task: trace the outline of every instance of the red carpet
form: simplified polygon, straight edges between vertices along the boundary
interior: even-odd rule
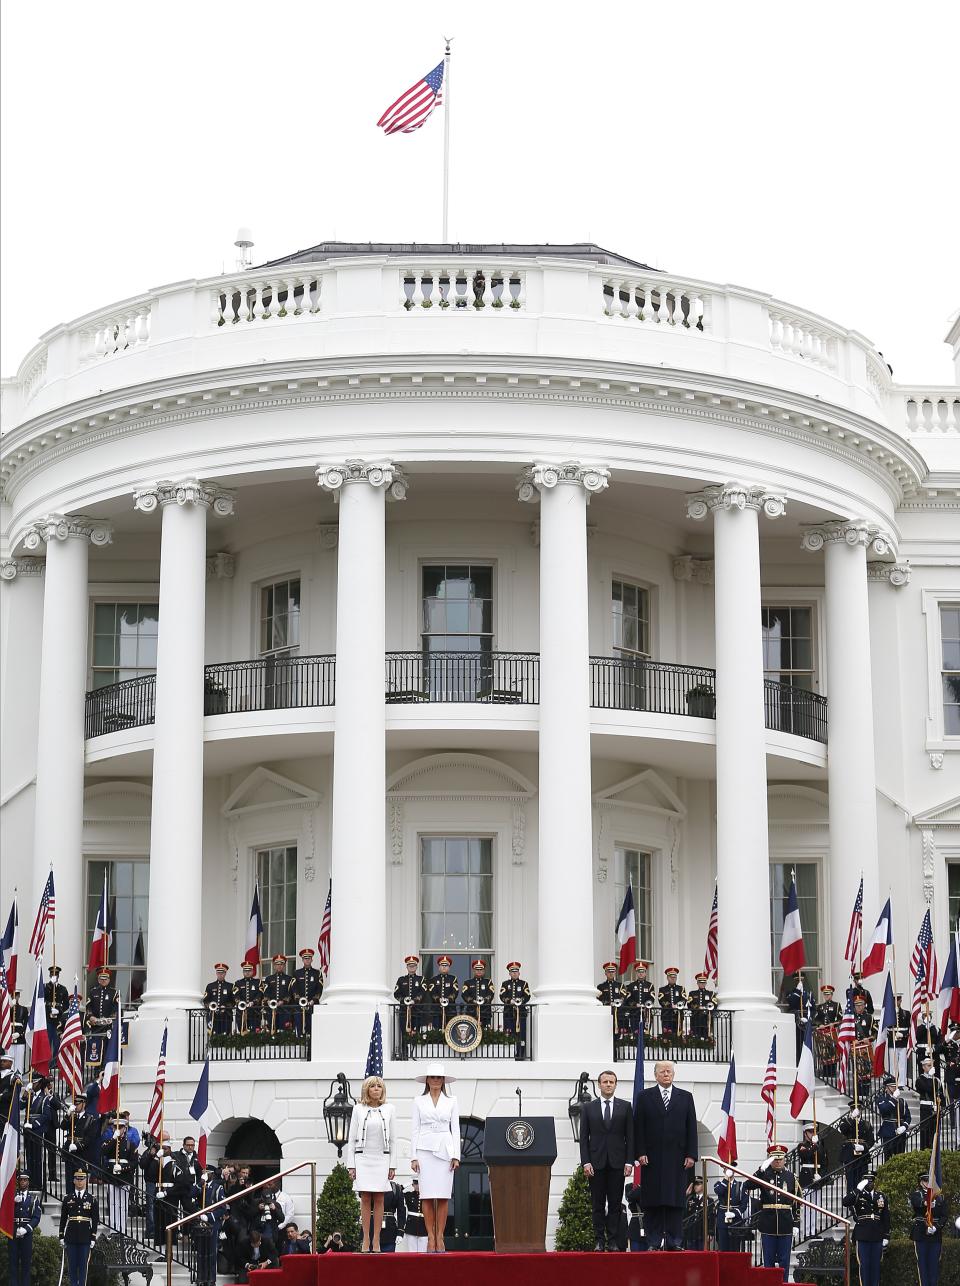
[[[250,1286],[371,1286],[449,1286],[452,1280],[459,1286],[580,1286],[592,1280],[607,1286],[783,1286],[780,1269],[753,1268],[749,1255],[690,1252],[627,1254],[554,1253],[531,1255],[449,1252],[442,1256],[403,1253],[378,1256],[351,1254],[286,1257],[279,1270],[265,1269],[250,1273]]]

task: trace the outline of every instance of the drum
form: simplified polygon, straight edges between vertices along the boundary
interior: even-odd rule
[[[817,1060],[819,1064],[836,1064],[838,1057],[838,1044],[837,1040],[838,1028],[837,1024],[828,1024],[814,1028],[814,1045]]]

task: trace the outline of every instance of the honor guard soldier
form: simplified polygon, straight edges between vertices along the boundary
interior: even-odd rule
[[[682,1034],[683,1016],[687,1002],[687,997],[682,986],[676,982],[680,971],[675,967],[667,967],[664,972],[668,982],[658,990],[658,1000],[661,1010],[661,1021],[662,1031],[665,1036],[672,1037]]]
[[[723,1178],[713,1185],[716,1198],[716,1242],[718,1251],[741,1251],[744,1243],[751,1235],[748,1220],[750,1199],[743,1182],[736,1179],[733,1171],[725,1168],[722,1172]]]
[[[62,1201],[59,1230],[60,1241],[64,1248],[70,1286],[85,1286],[89,1256],[99,1225],[99,1209],[97,1199],[87,1191],[87,1173],[85,1169],[77,1169],[73,1175],[73,1188]]]
[[[44,993],[45,1007],[48,1023],[54,1027],[58,1037],[61,1033],[66,1020],[67,1010],[69,1006],[69,994],[66,988],[59,981],[61,970],[59,966],[51,965],[48,969],[49,981],[45,984]]]
[[[867,1175],[859,1181],[855,1189],[845,1196],[842,1203],[854,1221],[853,1238],[859,1273],[860,1286],[879,1286],[883,1244],[889,1236],[890,1228],[889,1208],[883,1194],[875,1191],[873,1187],[873,1175]]]
[[[915,1051],[915,1065],[918,1069],[923,1058],[932,1057],[936,1073],[940,1075],[940,1066],[943,1044],[943,1039],[939,1025],[930,1013],[925,1018],[922,1014],[918,1019],[916,1028],[914,1045]],[[918,1070],[915,1074],[920,1075]]]
[[[292,974],[290,986],[290,999],[296,1007],[295,1015],[298,1034],[305,1035],[311,1033],[313,1007],[321,1000],[323,989],[323,979],[320,971],[313,967],[314,952],[312,948],[304,947],[298,954],[303,965]]]
[[[442,955],[437,958],[437,973],[429,978],[425,984],[428,995],[432,1003],[430,1009],[430,1023],[433,1028],[442,1031],[447,1022],[456,1012],[456,1004],[460,989],[459,980],[451,973],[452,959],[449,955]]]
[[[10,1286],[30,1286],[34,1231],[39,1225],[42,1213],[42,1203],[39,1191],[31,1191],[29,1175],[21,1170],[18,1176],[16,1193],[14,1199],[14,1231],[9,1243],[8,1257],[9,1279]]]
[[[846,997],[855,1003],[858,998],[864,1000],[867,1013],[874,1015],[874,1004],[872,996],[868,989],[862,983],[862,972],[856,971],[852,975],[852,980],[846,991]]]
[[[960,1100],[960,1023],[950,1023],[948,1034],[942,1048],[943,1077],[948,1098],[955,1110],[957,1104]]]
[[[520,977],[521,963],[516,960],[507,964],[508,979],[501,984],[499,994],[500,1002],[504,1006],[503,1017],[503,1032],[517,1037],[517,1056],[520,1060],[525,1057],[527,1026],[527,1007],[531,1001],[531,993],[528,983]]]
[[[928,1174],[922,1171],[918,1176],[918,1187],[907,1196],[912,1212],[910,1234],[915,1246],[920,1286],[938,1286],[944,1229],[948,1225],[949,1214],[946,1201],[942,1194],[931,1197],[929,1219],[927,1214],[928,1194]]]
[[[888,1043],[896,1063],[897,1084],[902,1088],[907,1088],[907,1067],[909,1038],[911,1025],[911,1015],[902,1005],[902,994],[895,994],[895,1025],[888,1033]]]
[[[262,988],[264,1001],[263,1022],[264,1027],[272,1035],[292,1026],[291,1013],[289,1004],[291,979],[286,975],[286,956],[282,953],[277,953],[272,958],[273,972],[264,979]]]
[[[857,1089],[858,1097],[867,1098],[870,1094],[873,1072],[872,1062],[873,1052],[873,1041],[876,1034],[876,1022],[867,1008],[865,999],[861,996],[854,999],[854,1040],[852,1050],[854,1069],[858,1084]]]
[[[621,984],[618,974],[618,963],[612,961],[603,964],[604,978],[597,986],[597,997],[603,1005],[609,1008],[614,1032],[623,1035],[627,1030],[627,991]]]
[[[806,1123],[803,1127],[802,1139],[797,1148],[797,1174],[802,1191],[808,1191],[815,1187],[826,1174],[826,1154],[814,1124]]]
[[[226,979],[229,967],[226,963],[219,962],[214,965],[215,981],[206,984],[204,996],[204,1007],[208,1013],[210,1033],[219,1035],[229,1034],[232,1029],[233,985]]]
[[[820,987],[821,1000],[814,1010],[814,1023],[819,1026],[838,1024],[842,1019],[843,1013],[842,1008],[838,1002],[834,1000],[835,990],[833,984],[825,984]]]
[[[855,1101],[851,1099],[848,1104],[848,1111],[839,1122],[836,1127],[844,1140],[841,1150],[840,1159],[845,1172],[847,1193],[854,1190],[859,1182],[866,1177],[869,1167],[869,1152],[875,1141],[873,1128],[869,1121],[863,1119],[860,1110]]]
[[[656,991],[648,976],[651,961],[637,960],[633,968],[634,974],[633,981],[627,985],[627,1021],[631,1030],[636,1031],[642,1027],[645,1033],[649,1032],[650,1019],[653,1009],[656,1004]]]
[[[193,1234],[196,1250],[196,1286],[216,1286],[219,1234],[225,1207],[205,1213],[209,1208],[225,1198],[225,1190],[215,1171],[208,1167],[202,1173],[198,1181],[193,1187],[189,1197],[191,1213],[198,1213],[198,1217],[188,1228]]]
[[[463,983],[461,990],[461,996],[464,1012],[478,1020],[483,1028],[490,1027],[494,994],[494,984],[486,975],[486,961],[480,957],[471,962],[472,977]]]
[[[687,1250],[702,1251],[704,1247],[704,1207],[705,1201],[707,1206],[707,1233],[712,1236],[715,1232],[715,1204],[711,1198],[705,1197],[702,1178],[698,1176],[692,1180],[690,1190],[687,1196],[682,1220],[683,1240],[683,1248]]]
[[[101,1140],[99,1166],[104,1173],[108,1206],[108,1222],[112,1229],[122,1234],[126,1234],[130,1190],[136,1174],[137,1164],[137,1149],[127,1135],[128,1122],[125,1118],[118,1116],[111,1120],[113,1137]]]
[[[786,1009],[794,1018],[796,1047],[795,1054],[798,1063],[802,1050],[808,1008],[811,1002],[811,996],[805,985],[802,973],[798,972],[791,975],[790,985],[785,996]]]
[[[716,994],[706,988],[708,976],[704,971],[694,975],[697,986],[687,997],[687,1007],[691,1012],[690,1035],[705,1040],[712,1037],[712,1012],[717,1008]]]
[[[946,1107],[945,1089],[941,1079],[936,1073],[933,1058],[927,1057],[922,1060],[920,1074],[915,1078],[914,1089],[919,1099],[920,1148],[932,1148],[938,1110]]]
[[[105,966],[98,970],[96,983],[92,988],[87,999],[85,1021],[87,1030],[93,1034],[103,1034],[109,1031],[117,1012],[117,994],[111,983],[111,970]]]
[[[46,1077],[36,1076],[31,1083],[25,1084],[21,1095],[20,1114],[23,1144],[31,1187],[39,1192],[44,1189],[44,1158],[47,1139],[53,1139],[56,1117],[56,1105]]]
[[[419,972],[420,959],[418,955],[409,955],[404,958],[405,972],[397,979],[393,994],[396,1001],[403,1007],[402,1024],[404,1033],[409,1036],[420,1030],[426,1019],[425,1001],[426,997],[426,988],[424,979]]]
[[[245,960],[242,965],[242,977],[234,986],[234,997],[236,1017],[236,1029],[239,1034],[245,1035],[250,1032],[259,1030],[261,1020],[262,990],[260,981],[254,976],[255,965]]]
[[[895,1076],[887,1075],[883,1079],[881,1088],[876,1097],[875,1104],[880,1120],[879,1137],[883,1144],[883,1161],[887,1161],[890,1157],[904,1152],[906,1148],[906,1134],[911,1121],[910,1108],[897,1085]]]
[[[755,1177],[763,1180],[772,1185],[772,1190],[750,1179],[743,1184],[746,1190],[756,1189],[759,1209],[754,1222],[761,1235],[762,1261],[765,1268],[781,1267],[785,1283],[789,1279],[791,1252],[794,1228],[799,1226],[799,1206],[788,1198],[788,1194],[800,1196],[800,1186],[794,1174],[785,1168],[786,1145],[774,1142],[767,1146],[768,1164],[757,1171]]]
[[[23,1073],[25,1069],[26,1039],[26,1031],[29,1019],[29,1012],[27,1008],[20,1004],[20,991],[15,991],[13,997],[13,1003],[10,1007],[11,1022],[10,1052],[12,1057],[13,1069],[17,1072]]]
[[[15,1087],[19,1092],[19,1083],[14,1079],[12,1063],[12,1056],[10,1051],[0,1049],[0,1121],[6,1122],[8,1118],[13,1095]]]
[[[61,1153],[65,1161],[65,1175],[68,1188],[77,1169],[85,1169],[87,1163],[93,1164],[99,1161],[100,1137],[100,1117],[95,1107],[99,1092],[98,1086],[94,1083],[90,1099],[77,1095],[73,1104],[66,1109],[63,1120],[64,1136]]]
[[[832,984],[825,984],[820,987],[821,1002],[814,1007],[813,1018],[815,1033],[815,1052],[817,1060],[817,1075],[832,1079],[836,1076],[837,1064],[836,1029],[842,1018],[842,1008],[834,999],[835,989]]]

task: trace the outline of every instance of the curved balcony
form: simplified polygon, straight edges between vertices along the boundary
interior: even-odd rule
[[[530,652],[453,652],[398,651],[385,654],[385,703],[390,704],[454,703],[512,705],[539,705],[539,654]],[[205,716],[265,711],[329,707],[335,705],[335,656],[296,656],[214,664],[205,667]],[[634,658],[590,657],[591,707],[598,709],[711,719],[716,716],[715,675],[714,669]],[[155,723],[155,675],[148,675],[90,691],[86,696],[85,735],[87,739]],[[823,743],[827,742],[827,700],[818,693],[769,679],[764,681],[765,727]]]

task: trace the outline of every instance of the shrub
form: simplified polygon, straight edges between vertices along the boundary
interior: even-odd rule
[[[556,1251],[591,1251],[595,1243],[592,1219],[592,1205],[588,1179],[579,1165],[566,1185],[559,1209],[555,1245]]]
[[[339,1160],[326,1180],[317,1201],[316,1250],[322,1250],[327,1236],[336,1231],[342,1232],[346,1249],[354,1251],[359,1249],[361,1237],[360,1204],[347,1168]]]
[[[912,1241],[892,1241],[882,1255],[880,1286],[910,1286],[917,1281],[917,1261]],[[939,1280],[940,1286],[960,1286],[960,1240],[950,1239],[944,1241]]]
[[[926,1149],[906,1153],[893,1157],[878,1169],[874,1186],[887,1197],[891,1216],[891,1240],[909,1239],[911,1214],[907,1196],[917,1188],[918,1174],[929,1169],[930,1151]],[[950,1224],[960,1215],[960,1152],[946,1151],[942,1152],[943,1194],[947,1201]]]
[[[62,1250],[56,1237],[44,1236],[34,1232],[31,1269],[31,1286],[54,1286],[59,1281],[62,1258]],[[87,1281],[87,1286],[114,1286],[118,1279],[115,1273],[109,1272],[91,1255]],[[5,1237],[0,1245],[0,1286],[9,1286],[8,1244]]]

